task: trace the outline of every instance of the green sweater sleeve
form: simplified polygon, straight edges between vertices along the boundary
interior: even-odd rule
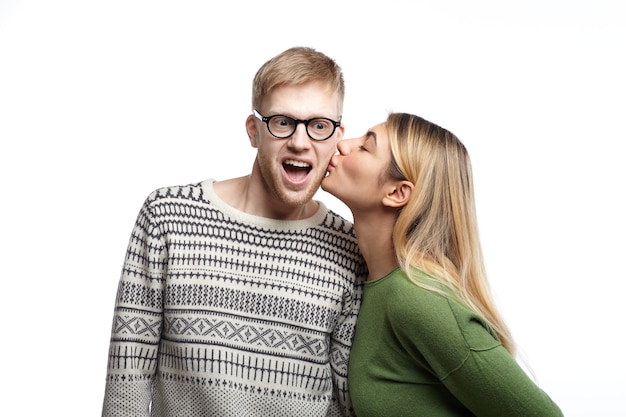
[[[395,323],[393,328],[398,341],[416,362],[431,369],[447,390],[476,416],[506,416],[511,417],[562,416],[562,412],[546,393],[538,387],[500,343],[487,325],[475,314],[463,306],[443,296],[419,287],[405,279],[395,295],[399,298],[388,304],[389,323]]]
[[[563,415],[558,406],[552,401],[550,397],[535,384],[505,349],[501,346],[485,351],[478,351],[470,350],[467,358],[463,364],[442,381],[445,386],[454,396],[477,416],[518,416],[522,417],[559,416]]]

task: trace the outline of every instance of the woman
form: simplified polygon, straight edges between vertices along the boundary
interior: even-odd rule
[[[392,112],[386,122],[374,127],[362,137],[338,142],[339,154],[333,157],[321,187],[344,202],[352,212],[359,246],[366,260],[369,271],[350,359],[348,385],[358,417],[377,416],[562,416],[560,409],[527,375],[515,360],[514,342],[508,329],[494,305],[485,274],[476,218],[470,159],[464,146],[452,133],[415,115]]]

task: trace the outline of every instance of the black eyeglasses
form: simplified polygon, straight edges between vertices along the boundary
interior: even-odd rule
[[[337,127],[341,126],[341,121],[335,121],[331,119],[322,117],[305,120],[297,119],[284,115],[274,115],[267,117],[262,115],[255,109],[253,115],[266,124],[269,132],[276,138],[286,138],[291,136],[296,130],[299,123],[304,123],[308,135],[312,140],[319,141],[323,141],[329,139],[334,133]]]

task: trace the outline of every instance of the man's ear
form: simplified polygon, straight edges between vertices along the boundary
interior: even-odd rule
[[[386,186],[385,193],[383,197],[383,205],[389,207],[398,208],[402,207],[407,204],[410,198],[414,188],[414,184],[409,181],[405,180],[399,181],[395,180],[391,182]]]
[[[247,133],[252,147],[257,148],[257,135],[258,133],[256,120],[254,116],[253,115],[249,115],[247,119],[245,124]]]

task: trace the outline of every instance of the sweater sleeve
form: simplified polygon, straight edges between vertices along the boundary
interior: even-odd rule
[[[443,380],[444,385],[469,409],[477,416],[546,417],[563,417],[562,412],[546,393],[537,386],[504,348],[500,346],[486,351],[471,351],[465,363]]]
[[[404,346],[414,353],[415,358],[421,357],[426,361],[433,372],[450,393],[475,415],[481,417],[497,416],[518,417],[559,417],[563,415],[560,409],[542,389],[531,379],[502,345],[494,334],[483,320],[463,306],[445,297],[420,289],[414,289],[406,293],[413,293],[405,300],[400,300],[399,304],[407,305],[411,301],[411,312],[406,315],[406,306],[402,317],[407,321],[396,329]]]
[[[362,297],[362,282],[358,280],[354,280],[353,287],[347,290],[342,310],[336,327],[331,336],[330,351],[331,371],[332,369],[335,395],[337,399],[341,414],[345,416],[354,416],[351,399],[348,391],[347,374],[350,348],[354,335],[356,322],[358,311]]]
[[[526,373],[519,365],[513,356],[500,344],[493,346],[493,341],[497,340],[485,323],[474,316],[456,303],[450,302],[450,306],[467,347],[467,356],[461,365],[441,380],[446,387],[477,416],[486,416],[555,417],[563,415],[560,409],[552,400]]]
[[[149,197],[140,211],[131,235],[119,283],[112,326],[107,369],[107,377],[102,412],[102,416],[148,416],[151,401],[152,383],[157,367],[157,356],[162,329],[163,303],[163,289],[167,267],[167,246],[163,235],[153,217]]]

